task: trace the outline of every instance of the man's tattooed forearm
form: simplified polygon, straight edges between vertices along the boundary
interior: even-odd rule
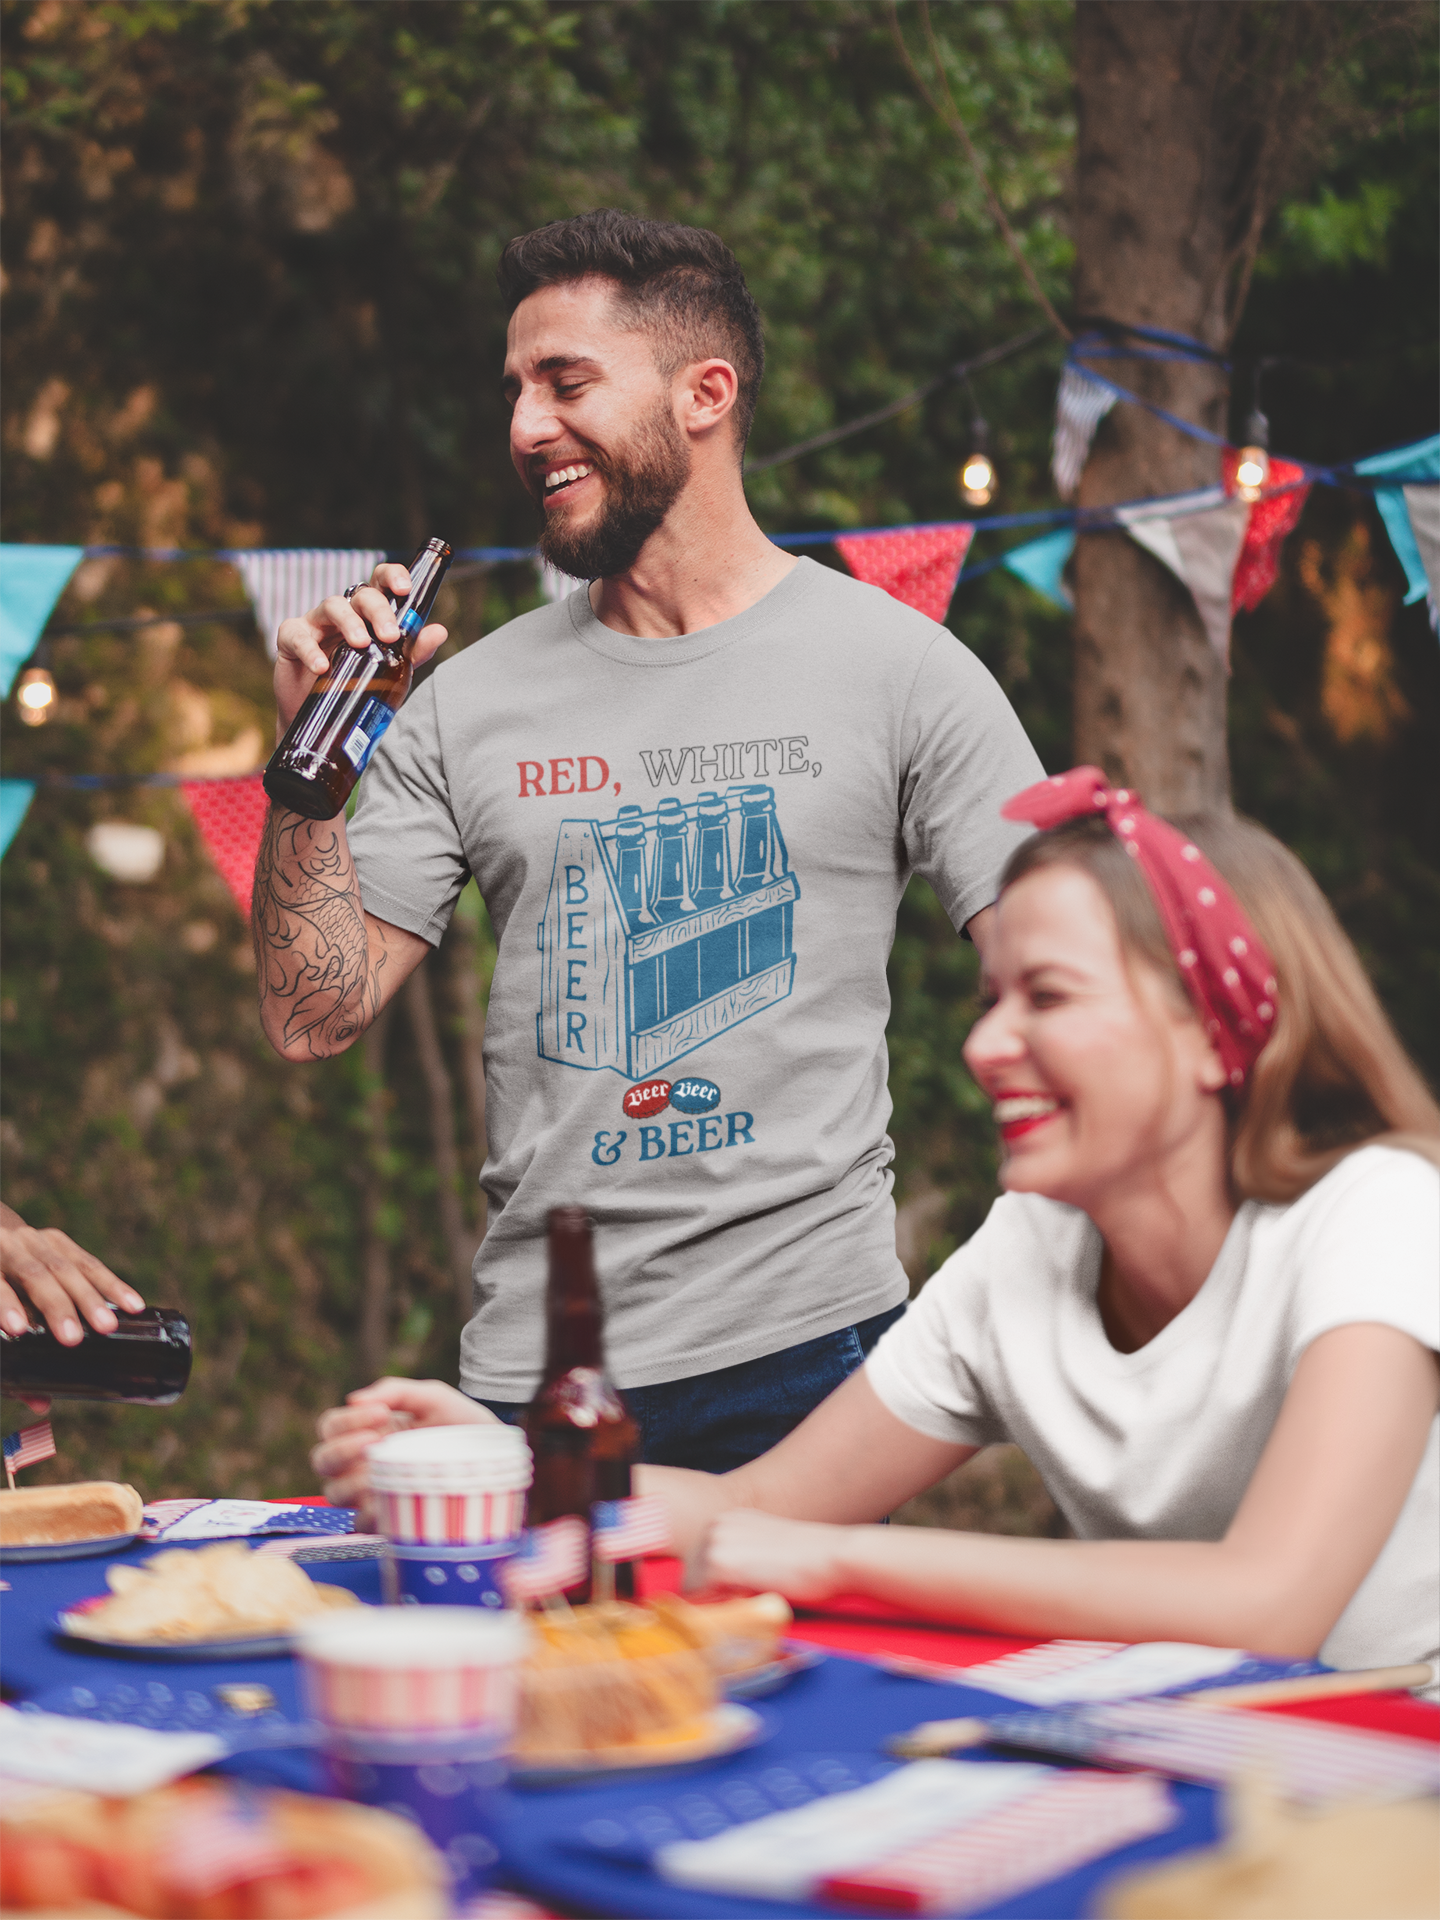
[[[372,1021],[380,1009],[384,951],[372,964],[366,920],[349,851],[336,823],[311,821],[273,806],[267,819],[257,860],[252,903],[252,927],[258,966],[262,1018],[275,1043],[288,1054],[299,1043],[312,1058],[323,1058],[343,1049]]]

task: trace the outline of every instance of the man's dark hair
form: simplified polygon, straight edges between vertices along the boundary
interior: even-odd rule
[[[611,209],[602,209],[553,222],[508,242],[496,273],[509,313],[538,289],[596,275],[617,283],[619,305],[633,325],[651,330],[657,344],[657,362],[666,375],[691,362],[713,356],[729,360],[739,379],[733,418],[742,451],[752,424],[765,359],[761,315],[733,253],[714,232],[677,223],[644,219]]]

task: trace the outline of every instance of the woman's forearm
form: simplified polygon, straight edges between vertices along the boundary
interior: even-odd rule
[[[834,1530],[833,1591],[857,1590],[960,1623],[1040,1636],[1125,1640],[1180,1640],[1241,1647],[1282,1657],[1311,1658],[1334,1623],[1327,1607],[1308,1598],[1299,1580],[1226,1542],[1088,1542],[1031,1540],[906,1528],[859,1527]]]

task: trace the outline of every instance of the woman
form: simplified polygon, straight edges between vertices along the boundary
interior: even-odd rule
[[[1084,767],[1019,795],[1005,811],[1042,828],[1009,863],[986,961],[993,1001],[965,1047],[966,1063],[993,1103],[1004,1146],[1003,1193],[980,1231],[941,1269],[863,1367],[772,1452],[724,1477],[641,1468],[641,1485],[666,1497],[678,1539],[706,1581],[780,1590],[800,1602],[858,1590],[940,1617],[1032,1635],[1206,1642],[1351,1667],[1415,1660],[1440,1648],[1436,1553],[1440,1479],[1435,1450],[1440,1114],[1393,1036],[1351,947],[1306,872],[1266,833],[1231,820],[1193,821],[1182,834]],[[1044,1542],[869,1525],[995,1440],[1023,1446],[1079,1538]],[[391,1417],[379,1400],[341,1412],[315,1459],[344,1495],[360,1484],[364,1425]],[[411,1418],[456,1418],[461,1396],[420,1383],[381,1383]]]
[[[1417,1660],[1440,1648],[1436,1426],[1440,1115],[1386,1022],[1356,956],[1307,873],[1270,835],[1232,820],[1194,821],[1183,835],[1085,767],[1020,795],[1005,811],[1042,826],[1008,866],[987,961],[993,1002],[965,1046],[967,1065],[993,1103],[1004,1147],[1003,1197],[855,1376],[770,1454],[719,1480],[648,1469],[713,1580],[814,1599],[859,1590],[946,1618],[1040,1636],[1199,1641],[1350,1666]],[[1010,1438],[1025,1448],[1079,1539],[1025,1540],[864,1525],[966,1460],[980,1445]]]

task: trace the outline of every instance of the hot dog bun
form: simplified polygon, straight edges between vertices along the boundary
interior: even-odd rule
[[[0,1491],[0,1547],[61,1545],[134,1533],[140,1528],[144,1504],[137,1490],[126,1484],[101,1481]]]

